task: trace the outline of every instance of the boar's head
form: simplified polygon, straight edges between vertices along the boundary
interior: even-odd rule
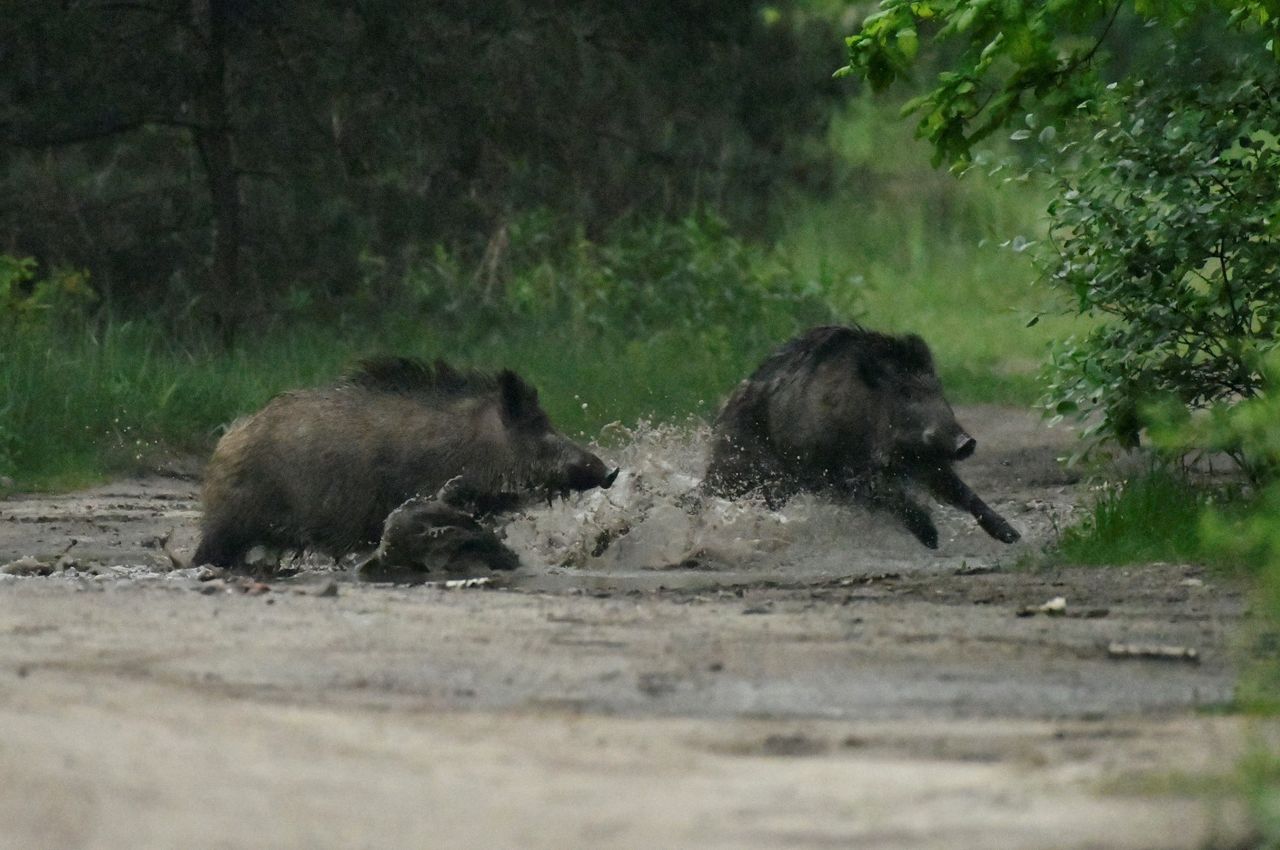
[[[513,453],[524,472],[524,479],[532,486],[551,494],[610,487],[619,473],[619,468],[609,470],[599,457],[566,437],[554,428],[538,401],[537,391],[508,369],[499,374],[498,381],[502,417]]]
[[[953,410],[944,395],[929,348],[922,338],[913,334],[899,337],[881,337],[875,352],[866,352],[859,359],[860,378],[880,393],[887,407],[887,416],[892,432],[893,452],[903,458],[928,462],[944,462],[964,460],[974,453],[976,442],[956,421]]]

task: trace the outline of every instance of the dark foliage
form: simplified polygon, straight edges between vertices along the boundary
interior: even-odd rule
[[[5,3],[0,23],[0,251],[89,269],[107,310],[126,313],[144,305],[240,326],[286,302],[341,300],[367,280],[372,257],[381,275],[401,276],[441,244],[479,264],[500,267],[512,223],[532,208],[550,210],[556,222],[585,223],[589,239],[628,217],[683,217],[693,208],[712,209],[737,224],[761,225],[765,199],[784,182],[821,183],[825,165],[815,138],[824,128],[839,44],[828,24],[779,6],[780,17],[754,5],[725,2],[616,4],[599,0],[543,0],[487,3],[365,0],[349,3],[157,0],[146,3]]]
[[[1143,407],[1158,401],[1193,410],[1253,397],[1266,389],[1261,356],[1275,347],[1280,321],[1280,245],[1276,225],[1280,202],[1275,176],[1280,165],[1280,76],[1273,66],[1242,65],[1221,76],[1208,74],[1198,87],[1137,83],[1118,92],[1105,124],[1085,146],[1081,164],[1061,182],[1059,197],[1050,207],[1054,249],[1045,260],[1049,281],[1071,295],[1079,311],[1098,320],[1091,333],[1058,346],[1045,403],[1055,413],[1091,416],[1088,433],[1134,446],[1145,423]]]

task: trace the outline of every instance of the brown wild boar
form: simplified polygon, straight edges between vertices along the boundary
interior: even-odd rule
[[[281,393],[260,412],[235,422],[218,443],[205,474],[202,538],[192,562],[231,566],[255,543],[282,548],[309,548],[337,556],[376,544],[391,511],[412,497],[439,493],[452,506],[480,514],[511,508],[537,493],[548,496],[612,485],[618,470],[609,471],[599,458],[553,428],[532,387],[510,370],[493,375],[458,372],[439,360],[433,367],[411,359],[385,358],[366,361],[332,387]]]
[[[1019,539],[1019,533],[980,499],[954,472],[951,465],[972,455],[977,442],[961,428],[944,396],[928,347],[918,335],[894,336],[855,327],[818,327],[780,346],[732,393],[715,422],[705,487],[714,495],[737,497],[757,492],[775,505],[801,490],[821,490],[895,515],[926,547],[937,548],[937,531],[927,510],[908,495],[907,482],[919,482],[941,501],[969,512],[989,535],[1008,544]]]

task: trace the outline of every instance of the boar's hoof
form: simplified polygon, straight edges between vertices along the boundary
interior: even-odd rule
[[[907,528],[922,544],[931,549],[938,549],[938,531],[926,514],[919,517],[908,516],[903,518]]]
[[[956,443],[953,459],[957,461],[962,461],[973,455],[976,448],[976,440],[966,434],[961,434]]]
[[[610,488],[617,478],[620,472],[620,467],[615,467],[612,471],[607,474],[600,486],[604,489]]]
[[[1003,518],[998,516],[993,516],[988,518],[983,518],[980,522],[981,527],[992,537],[1007,544],[1013,543],[1021,539],[1021,534]]]

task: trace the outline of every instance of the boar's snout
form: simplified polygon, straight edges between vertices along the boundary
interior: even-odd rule
[[[922,435],[922,443],[927,452],[935,456],[940,456],[953,461],[963,461],[973,454],[976,448],[976,440],[957,425],[948,428],[932,427],[926,428]]]
[[[599,457],[585,452],[583,457],[569,465],[567,469],[567,482],[570,489],[578,491],[584,491],[598,487],[607,488],[612,485],[619,472],[618,467],[610,471]]]

